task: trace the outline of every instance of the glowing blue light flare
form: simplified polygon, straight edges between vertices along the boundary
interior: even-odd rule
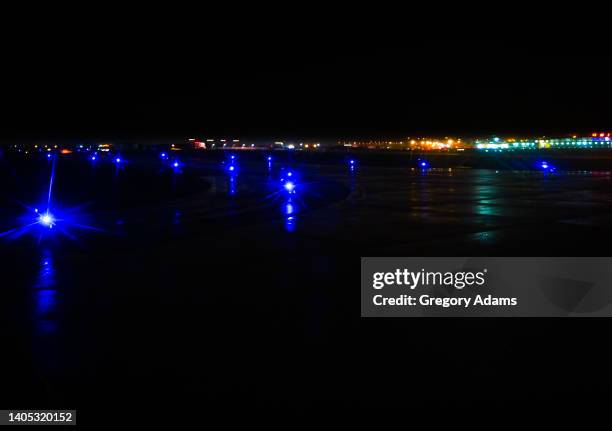
[[[284,185],[285,190],[290,193],[294,193],[295,191],[295,187],[296,187],[294,183],[290,181],[287,181]]]
[[[43,214],[39,214],[38,220],[40,224],[46,227],[51,228],[55,225],[55,219],[53,215],[48,211]]]
[[[17,239],[25,235],[37,236],[39,243],[44,239],[53,237],[56,238],[60,235],[67,237],[71,239],[75,239],[73,232],[74,229],[94,231],[101,231],[101,230],[87,224],[83,214],[80,211],[80,207],[68,208],[62,208],[53,203],[53,213],[51,212],[52,204],[52,196],[54,181],[56,162],[57,158],[53,158],[51,172],[48,189],[47,201],[43,211],[39,210],[40,206],[27,208],[28,212],[17,220],[18,225],[0,233],[0,238],[7,238],[7,240],[12,240]],[[55,227],[58,229],[51,229]]]
[[[554,166],[553,166],[549,163],[546,161],[542,161],[541,163],[540,161],[539,168],[542,170],[551,172],[555,170]]]

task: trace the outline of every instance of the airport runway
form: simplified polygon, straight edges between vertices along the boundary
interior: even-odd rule
[[[606,255],[612,215],[611,175],[604,171],[552,172],[384,166],[294,163],[268,166],[264,158],[237,162],[238,172],[231,175],[219,160],[186,160],[178,172],[154,160],[134,161],[118,169],[111,164],[94,166],[82,160],[58,161],[53,201],[58,208],[78,208],[70,213],[78,223],[60,234],[60,220],[53,234],[4,235],[0,251],[4,279],[0,338],[7,348],[2,360],[4,369],[14,370],[4,378],[3,405],[20,405],[37,400],[37,407],[75,406],[85,410],[110,399],[122,406],[180,404],[227,409],[243,400],[256,407],[360,406],[364,403],[404,403],[413,395],[385,396],[395,384],[410,384],[429,401],[446,378],[460,386],[468,383],[482,388],[483,397],[503,384],[509,397],[520,396],[523,384],[538,376],[540,396],[554,396],[566,380],[554,380],[562,364],[549,362],[563,352],[568,360],[578,355],[568,341],[579,347],[598,363],[605,359],[603,343],[593,342],[607,333],[609,324],[582,323],[558,334],[549,322],[510,324],[505,319],[479,326],[475,320],[455,321],[450,331],[445,321],[359,321],[359,256]],[[3,161],[0,223],[6,232],[47,185],[47,165]],[[366,363],[404,360],[412,369],[432,362],[448,372],[427,377],[399,377],[395,382],[371,377],[364,382],[355,377]],[[525,376],[513,373],[511,363],[526,346],[549,365]],[[296,194],[288,194],[280,180],[289,170],[295,174]],[[592,391],[610,390],[607,379],[598,387],[583,379],[580,384]],[[458,333],[478,332],[459,342]]]

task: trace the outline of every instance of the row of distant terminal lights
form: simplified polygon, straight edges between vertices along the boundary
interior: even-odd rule
[[[508,140],[507,142],[500,142],[500,138],[494,138],[492,142],[476,142],[476,149],[490,149],[494,150],[517,149],[555,148],[561,148],[565,147],[576,148],[584,147],[589,148],[595,148],[598,146],[606,145],[607,146],[612,145],[612,139],[608,136],[600,136],[602,137],[584,138],[579,138],[575,137],[571,138],[555,139],[537,139],[531,142],[525,141]]]
[[[50,153],[55,150],[59,150],[60,154],[72,154],[74,151],[70,148],[61,148],[60,150],[58,144],[52,145],[45,144],[41,145],[35,144],[32,149],[39,152],[45,152]],[[96,151],[106,152],[110,151],[110,144],[101,144],[97,146]],[[28,147],[24,148],[14,143],[13,148],[17,148],[19,152],[23,151],[27,155],[29,152]],[[83,144],[79,144],[77,147],[79,151],[81,150],[90,151],[92,150],[91,146],[85,147]],[[50,156],[50,154],[47,155]]]
[[[337,144],[347,146],[353,145],[364,144],[395,145],[404,145],[406,142],[412,145],[419,144],[431,144],[438,143],[450,145],[463,142],[461,138],[455,139],[447,137],[443,139],[427,138],[410,139],[406,141],[377,140],[361,141],[338,141]]]
[[[314,148],[312,149],[320,148],[320,143],[300,143],[296,145],[297,144],[291,143],[285,144],[285,143],[281,141],[277,141],[273,143],[277,146],[283,147],[289,149],[297,149],[295,148],[304,149],[309,149]]]
[[[215,143],[216,139],[206,139],[202,141],[198,139],[194,138],[190,138],[186,140],[190,141],[188,142],[192,142],[197,145],[198,144],[202,144],[205,142],[211,143]],[[220,144],[221,143],[226,144],[230,142],[233,144],[236,144],[240,143],[240,139],[230,139],[232,140],[226,139],[219,139]]]
[[[611,133],[603,134],[605,133],[598,134],[594,133],[589,137],[581,137],[574,135],[570,137],[560,138],[547,138],[523,139],[507,138],[502,141],[509,142],[528,142],[532,140],[537,143],[538,142],[543,143],[547,142],[564,141],[569,141],[594,140],[601,140],[610,141]],[[500,142],[502,140],[498,137],[494,137],[486,141]],[[481,142],[482,140],[478,139],[474,142]]]
[[[215,143],[216,140],[214,139],[207,139],[203,141],[199,140],[195,138],[188,138],[189,143],[190,142],[193,142],[194,144],[203,143],[201,142]],[[238,139],[229,140],[225,139],[220,139],[219,142],[222,143],[226,143],[230,142],[234,143],[238,143],[241,141]]]
[[[351,148],[358,148],[379,149],[383,148],[388,149],[392,149],[395,147],[402,147],[417,148],[427,150],[444,150],[455,149],[458,151],[464,151],[462,139],[446,138],[442,140],[429,138],[420,138],[418,139],[410,139],[407,141],[378,141],[374,140],[366,141],[350,141],[346,142],[342,141],[338,141],[338,145]]]
[[[319,143],[301,143],[297,144],[291,143],[286,144],[282,141],[275,141],[273,145],[283,147],[288,149],[303,148],[307,149],[312,148],[320,148],[321,144]],[[207,139],[203,141],[198,140],[195,138],[189,138],[188,141],[201,148],[206,148],[206,144],[213,148],[217,145],[215,139]],[[230,142],[229,140],[224,139],[220,139],[219,142],[222,147],[226,147]],[[240,139],[233,139],[231,142],[232,147],[234,147],[238,144],[240,144]],[[256,144],[252,143],[250,145],[244,144],[239,145],[243,148],[249,147],[254,148]]]
[[[207,147],[214,148],[217,146],[217,142],[213,139],[207,139],[203,141],[199,140],[195,138],[188,138],[188,141],[193,144],[198,148],[206,149]],[[240,140],[238,139],[226,140],[228,139],[220,139],[219,143],[221,147],[226,147],[229,145],[232,147],[240,146],[241,148],[245,148],[248,146],[244,143],[240,145]],[[250,147],[254,147],[254,144],[251,144]]]

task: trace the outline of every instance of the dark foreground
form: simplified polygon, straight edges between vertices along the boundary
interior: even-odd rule
[[[0,326],[3,378],[0,394],[1,408],[77,408],[80,424],[113,420],[107,409],[121,409],[114,414],[133,421],[201,420],[201,414],[282,411],[303,416],[329,411],[371,412],[378,408],[461,407],[535,405],[562,406],[579,399],[598,406],[610,395],[608,336],[612,325],[608,319],[359,319],[359,256],[552,256],[608,256],[612,222],[612,177],[606,171],[568,171],[548,172],[483,169],[388,167],[359,162],[352,172],[346,163],[312,164],[299,159],[274,161],[270,171],[264,157],[249,156],[238,160],[238,173],[230,175],[220,158],[184,160],[178,171],[154,158],[134,158],[117,169],[109,160],[96,165],[74,158],[57,161],[52,204],[66,217],[49,232],[38,226],[26,231],[11,231],[46,191],[50,166],[47,160],[2,159],[1,227],[0,265],[3,275]],[[297,193],[290,197],[277,181],[288,168],[297,174]]]

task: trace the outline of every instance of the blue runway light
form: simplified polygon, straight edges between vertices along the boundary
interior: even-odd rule
[[[49,153],[47,153],[47,158],[50,159],[51,159],[52,155]]]
[[[353,166],[354,164],[355,166],[356,162],[354,159],[350,159],[349,162],[349,164]]]
[[[91,161],[96,161],[97,159],[96,155],[92,155],[90,158]]]
[[[422,161],[418,164],[422,167],[420,168],[426,168],[428,167],[428,163],[426,161]]]
[[[55,223],[55,219],[52,214],[47,211],[43,214],[40,214],[38,218],[39,223],[46,227],[51,228],[53,227]]]
[[[48,191],[46,193],[46,203],[41,207],[47,209],[40,211],[41,206],[27,207],[27,213],[17,219],[18,226],[9,229],[0,233],[0,238],[16,239],[26,235],[33,235],[37,236],[39,242],[48,237],[56,237],[56,235],[62,235],[72,239],[76,238],[70,230],[74,229],[95,231],[100,230],[87,224],[80,211],[80,207],[70,208],[62,208],[56,204],[52,199],[56,164],[57,159],[53,157],[51,163],[51,171],[49,179]],[[62,225],[57,229],[50,229],[60,224]],[[52,214],[51,210],[52,206],[54,210]]]
[[[174,162],[173,165],[173,167],[178,168],[179,166],[179,162]]]
[[[167,158],[167,154],[164,152],[163,151],[160,155],[161,158],[163,159]]]
[[[230,165],[228,168],[229,171],[231,172],[235,171],[235,167],[234,165]]]
[[[287,181],[284,185],[285,190],[290,193],[294,193],[295,191],[295,185],[293,182],[289,181]]]
[[[268,162],[271,162],[272,160],[272,156],[268,156],[267,159]]]
[[[116,157],[115,159],[115,163],[120,164],[122,161],[123,160],[119,157]]]
[[[539,168],[545,171],[551,171],[551,172],[555,170],[554,166],[553,166],[549,163],[547,161],[543,161],[539,163]]]

